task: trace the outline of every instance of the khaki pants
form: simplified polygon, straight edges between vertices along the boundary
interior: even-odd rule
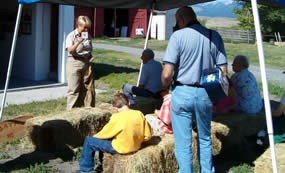
[[[79,60],[72,57],[68,57],[67,62],[67,71],[68,85],[67,106],[67,110],[69,110],[76,107],[84,107],[82,106],[91,107],[95,107],[95,97],[94,80],[92,64],[88,59],[81,59]]]
[[[84,78],[84,83],[86,91],[86,95],[84,99],[84,103],[86,107],[95,107],[95,95],[96,97],[94,82],[94,73],[93,62],[89,62],[88,67],[85,73]]]

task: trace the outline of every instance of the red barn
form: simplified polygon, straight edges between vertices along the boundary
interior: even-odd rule
[[[84,15],[89,16],[92,22],[92,25],[90,33],[94,37],[106,36],[111,37],[145,37],[146,35],[148,22],[150,12],[146,9],[112,9],[81,7],[75,7],[75,17],[74,22],[79,15]]]

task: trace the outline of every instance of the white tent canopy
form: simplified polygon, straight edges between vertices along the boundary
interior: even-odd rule
[[[9,82],[16,44],[16,43],[23,4],[38,3],[53,3],[69,5],[87,6],[91,7],[112,8],[145,8],[155,10],[166,10],[183,6],[213,1],[214,0],[111,0],[73,0],[18,0],[19,6],[15,28],[12,45],[9,62],[6,81],[4,91],[0,115],[0,120],[1,120],[4,108],[6,97],[7,90]],[[261,74],[265,106],[266,117],[268,134],[269,134],[269,139],[272,159],[273,171],[274,173],[278,173],[274,146],[273,133],[271,113],[270,103],[268,91],[268,86],[266,76],[263,46],[262,41],[259,16],[257,5],[257,0],[251,0],[253,14],[256,34]],[[285,6],[285,0],[258,0],[258,3],[262,3],[270,5],[280,5]],[[149,32],[149,28],[144,48],[146,48]],[[149,22],[151,24],[151,18]],[[152,18],[152,12],[151,15]]]

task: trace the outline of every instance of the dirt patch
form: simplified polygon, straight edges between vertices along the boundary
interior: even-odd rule
[[[0,172],[25,172],[26,169],[36,164],[42,163],[53,172],[72,173],[79,169],[79,165],[73,154],[69,152],[61,153],[51,153],[39,151],[35,150],[34,145],[29,141],[27,137],[20,139],[19,144],[9,144],[2,148],[0,154]]]
[[[25,133],[25,127],[24,125],[26,121],[27,120],[33,117],[32,115],[21,115],[23,116],[19,116],[12,119],[6,120],[0,122],[0,143],[8,141],[13,139],[18,138],[24,135]]]

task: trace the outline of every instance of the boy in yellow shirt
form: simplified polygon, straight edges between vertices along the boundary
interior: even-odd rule
[[[80,172],[92,172],[94,167],[94,153],[97,151],[102,154],[103,152],[107,152],[113,154],[119,153],[121,154],[125,154],[139,150],[143,142],[148,141],[151,137],[151,130],[143,114],[139,111],[130,109],[128,105],[128,99],[123,93],[118,93],[113,96],[112,100],[112,104],[116,111],[111,117],[109,121],[103,128],[103,129],[96,134],[92,137],[86,137],[83,145],[83,149],[80,160]]]

